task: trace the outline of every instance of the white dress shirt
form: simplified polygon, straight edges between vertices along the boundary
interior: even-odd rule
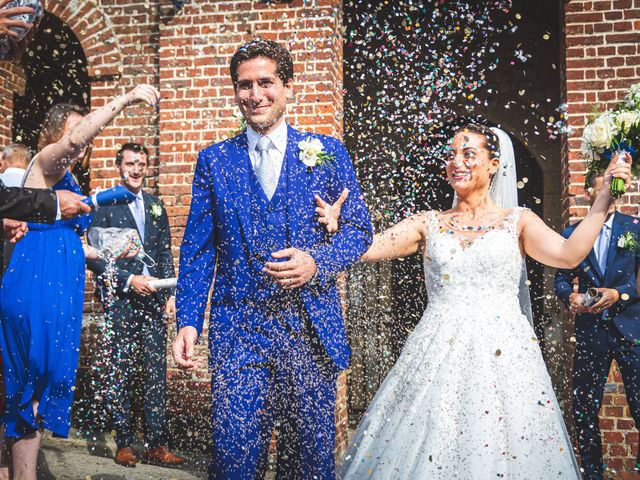
[[[271,147],[268,151],[272,166],[276,183],[279,178],[283,163],[286,150],[287,140],[287,124],[283,121],[275,130],[267,135],[271,142]],[[254,131],[248,126],[246,130],[248,142],[248,150],[252,166],[255,169],[256,164],[259,159],[259,153],[256,149],[257,144],[262,135]]]

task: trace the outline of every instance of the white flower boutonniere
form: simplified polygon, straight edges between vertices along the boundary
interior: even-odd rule
[[[307,170],[310,172],[313,168],[331,164],[335,159],[335,155],[326,153],[324,149],[324,144],[317,138],[308,137],[297,143],[300,150],[299,157],[303,164],[307,166]]]
[[[638,239],[635,233],[628,231],[619,237],[617,244],[619,248],[630,250],[634,253],[640,248],[640,243],[639,245]]]
[[[157,221],[160,218],[162,214],[162,207],[160,203],[152,203],[150,206],[150,212],[153,219]]]

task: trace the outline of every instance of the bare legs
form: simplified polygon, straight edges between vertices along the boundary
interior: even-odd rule
[[[6,439],[4,433],[4,426],[0,431],[0,480],[37,480],[36,468],[39,449],[42,435],[42,431],[37,431],[16,440]],[[37,413],[38,401],[33,401],[34,412]]]
[[[11,449],[11,453],[13,472],[12,480],[37,480],[36,472],[37,461],[42,432],[38,431],[14,441]]]
[[[3,425],[0,430],[0,480],[10,480],[11,476],[11,463],[10,446],[10,442],[6,442],[5,435],[4,436],[5,430]]]

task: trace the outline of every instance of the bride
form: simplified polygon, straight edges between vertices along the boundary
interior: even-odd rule
[[[495,132],[482,125],[468,124],[454,135],[445,171],[458,199],[453,208],[445,212],[431,211],[415,214],[375,237],[371,247],[362,258],[366,263],[394,259],[421,252],[424,258],[425,281],[429,295],[427,310],[407,341],[399,359],[382,384],[363,419],[342,464],[339,476],[346,479],[481,479],[496,478],[523,479],[576,478],[580,476],[549,377],[533,330],[518,301],[524,254],[544,264],[559,268],[573,268],[586,256],[594,244],[613,201],[608,193],[612,175],[630,182],[630,157],[623,165],[610,164],[595,204],[568,240],[548,228],[538,216],[524,208],[503,208],[497,203],[505,188],[498,187],[509,170],[516,171],[514,165],[501,169],[500,143]],[[339,210],[319,209],[323,223],[330,224]]]

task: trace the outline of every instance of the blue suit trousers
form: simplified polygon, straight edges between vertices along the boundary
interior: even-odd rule
[[[299,301],[276,303],[272,307],[243,305],[238,311],[241,327],[231,351],[222,366],[212,377],[212,400],[213,451],[209,472],[209,480],[236,479],[263,479],[267,466],[270,440],[275,430],[277,450],[277,479],[335,479],[334,455],[336,382],[338,370],[326,353]],[[289,325],[301,324],[302,328],[294,330]],[[294,321],[290,316],[299,316],[299,322]]]

